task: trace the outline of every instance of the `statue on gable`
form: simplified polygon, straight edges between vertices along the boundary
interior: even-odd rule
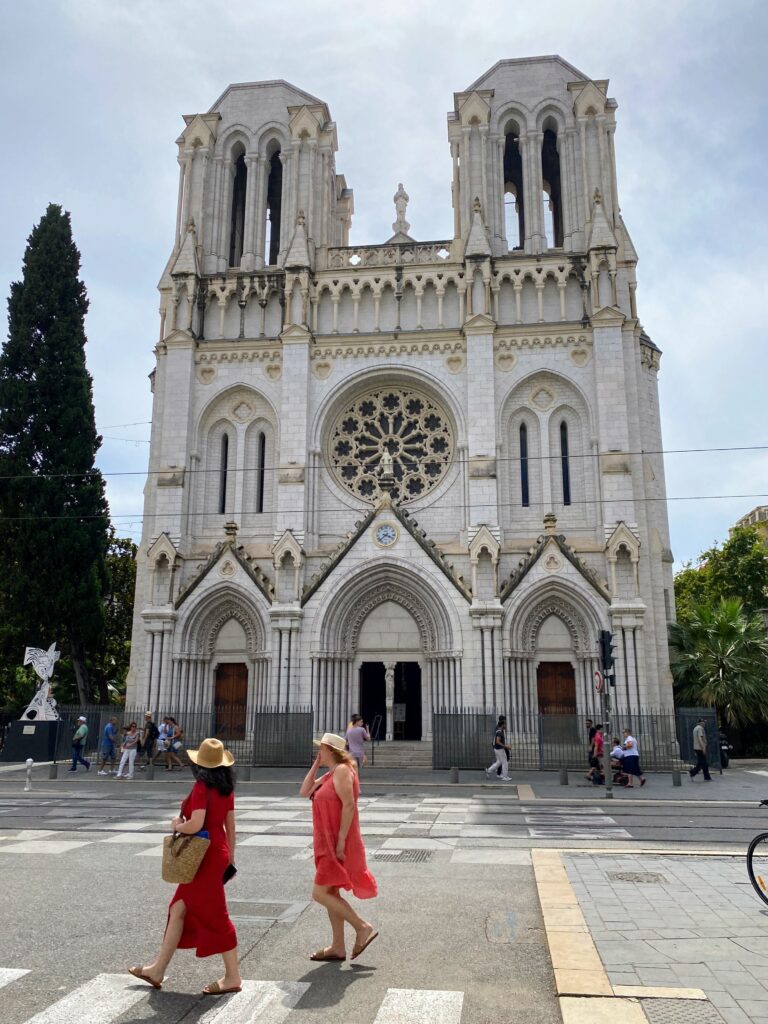
[[[43,681],[37,692],[21,717],[21,721],[58,721],[60,716],[56,708],[56,702],[52,696],[52,686],[50,680],[53,674],[54,666],[61,656],[53,643],[48,650],[26,647],[23,666],[31,664],[37,676]]]
[[[406,211],[409,200],[409,196],[405,190],[402,183],[398,183],[398,189],[393,198],[396,212],[396,221],[392,224],[392,228],[396,235],[398,234],[407,235],[410,225],[406,219]]]

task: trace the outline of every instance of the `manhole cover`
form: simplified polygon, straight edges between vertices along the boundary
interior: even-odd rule
[[[714,1006],[707,1001],[674,999],[642,999],[643,1010],[650,1024],[723,1024],[723,1019]]]
[[[293,923],[310,904],[306,901],[299,902],[247,900],[228,900],[228,907],[231,918],[236,921],[244,923],[249,922],[266,922]]]
[[[612,881],[637,883],[646,884],[668,884],[668,880],[662,874],[649,872],[607,872],[608,879]]]
[[[409,850],[397,852],[380,852],[376,854],[376,860],[380,861],[403,862],[427,862],[431,860],[433,851],[427,850]]]

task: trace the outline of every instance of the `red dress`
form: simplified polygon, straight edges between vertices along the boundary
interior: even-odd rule
[[[206,809],[206,816],[202,828],[209,832],[210,846],[192,882],[178,885],[168,909],[177,901],[184,901],[186,910],[179,948],[195,948],[197,957],[205,957],[226,952],[237,947],[237,935],[228,913],[222,877],[231,859],[224,828],[227,813],[234,808],[234,794],[224,796],[197,780],[191,792],[182,805],[181,815],[188,820],[196,809]]]
[[[377,894],[377,882],[367,867],[365,849],[360,831],[357,803],[359,792],[359,779],[353,768],[341,765],[324,776],[312,796],[314,857],[316,869],[315,884],[322,886],[331,886],[351,890],[355,896],[361,899],[374,898]],[[335,770],[347,770],[352,773],[355,805],[355,813],[346,841],[344,863],[337,860],[336,847],[341,823],[342,803],[331,780]]]

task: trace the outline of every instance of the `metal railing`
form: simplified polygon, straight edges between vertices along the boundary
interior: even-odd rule
[[[308,766],[312,760],[313,712],[310,706],[268,707],[246,711],[242,707],[230,705],[208,705],[193,712],[169,710],[153,720],[159,726],[166,714],[174,718],[182,730],[181,749],[173,751],[183,763],[187,763],[184,750],[197,748],[204,738],[214,737],[220,739],[241,765],[266,766]],[[144,727],[144,706],[120,707],[113,705],[59,705],[60,721],[56,757],[65,761],[71,752],[71,739],[81,715],[86,716],[89,732],[85,748],[85,757],[94,761],[100,758],[104,729],[112,716],[117,719],[117,739],[119,743],[123,728],[135,720],[141,732]],[[164,751],[156,750],[155,760],[162,763]],[[142,750],[138,757],[139,764],[145,760],[146,755]]]
[[[523,770],[556,770],[560,768],[586,768],[588,760],[588,733],[584,717],[571,712],[554,714],[524,713],[506,713],[506,735],[510,749],[509,768]],[[505,713],[487,708],[451,708],[433,712],[433,769],[478,769],[488,767],[493,759],[493,738],[499,715]],[[675,713],[665,710],[637,712],[623,710],[613,711],[613,721],[616,725],[615,735],[620,737],[622,728],[629,728],[637,741],[643,770],[669,770],[679,763],[681,758]],[[605,750],[610,751],[612,737],[605,736]]]

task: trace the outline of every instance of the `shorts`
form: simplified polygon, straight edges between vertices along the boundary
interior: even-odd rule
[[[155,747],[156,745],[154,740],[150,740],[143,745],[143,752],[146,756],[150,758],[154,756],[155,752]]]
[[[590,756],[589,760],[589,764],[591,768],[600,769],[600,762],[597,756]]]
[[[114,743],[106,743],[106,742],[102,744],[102,755],[105,760],[115,760],[116,758],[115,746]]]

